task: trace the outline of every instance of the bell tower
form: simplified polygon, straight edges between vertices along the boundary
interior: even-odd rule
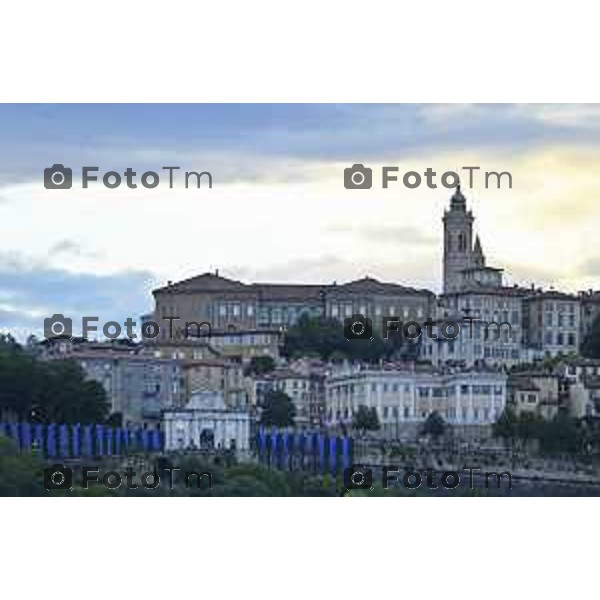
[[[466,199],[458,185],[450,201],[450,208],[445,210],[443,218],[444,230],[443,289],[444,293],[460,291],[463,283],[462,271],[472,266],[473,241],[472,236],[474,218],[471,211],[466,210]]]

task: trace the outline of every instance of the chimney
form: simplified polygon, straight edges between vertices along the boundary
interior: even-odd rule
[[[218,278],[219,274],[219,269],[217,269],[219,268],[215,269],[215,276],[217,276]]]

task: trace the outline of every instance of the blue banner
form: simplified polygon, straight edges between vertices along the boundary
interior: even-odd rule
[[[72,450],[73,456],[78,457],[80,456],[80,424],[75,424],[71,426],[72,434]]]
[[[22,446],[25,451],[30,452],[32,445],[32,429],[30,423],[21,423],[21,436]]]
[[[84,428],[83,455],[89,457],[94,455],[93,441],[92,432],[92,426],[87,424]]]
[[[46,445],[46,453],[48,457],[52,458],[56,457],[57,453],[56,440],[56,424],[50,424],[47,426]]]

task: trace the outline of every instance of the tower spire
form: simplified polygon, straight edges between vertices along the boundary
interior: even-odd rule
[[[459,182],[455,191],[455,192],[451,198],[451,208],[456,207],[463,209],[466,205],[466,199],[461,191],[461,187]]]

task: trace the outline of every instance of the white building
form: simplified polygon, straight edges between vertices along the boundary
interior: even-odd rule
[[[510,365],[527,360],[529,356],[524,345],[523,318],[523,304],[526,290],[518,287],[479,287],[479,288],[445,295],[441,297],[438,312],[439,329],[444,321],[458,323],[460,330],[459,335],[453,339],[447,339],[436,329],[437,338],[423,337],[421,352],[423,358],[429,360],[434,364],[440,364],[446,361],[464,362],[466,366],[485,363],[489,365]]]
[[[203,449],[228,449],[243,452],[250,450],[250,416],[248,411],[237,409],[227,409],[222,393],[215,391],[203,391],[193,395],[188,405],[183,408],[168,410],[163,412],[163,425],[165,436],[165,450],[169,451]]]
[[[504,373],[493,371],[468,371],[445,373],[433,370],[369,369],[352,368],[330,376],[326,382],[326,421],[329,426],[350,425],[355,411],[362,405],[375,408],[384,432],[394,433],[402,424],[423,422],[431,412],[436,411],[449,423],[455,425],[488,425],[496,421],[504,409],[506,402],[507,377]]]

